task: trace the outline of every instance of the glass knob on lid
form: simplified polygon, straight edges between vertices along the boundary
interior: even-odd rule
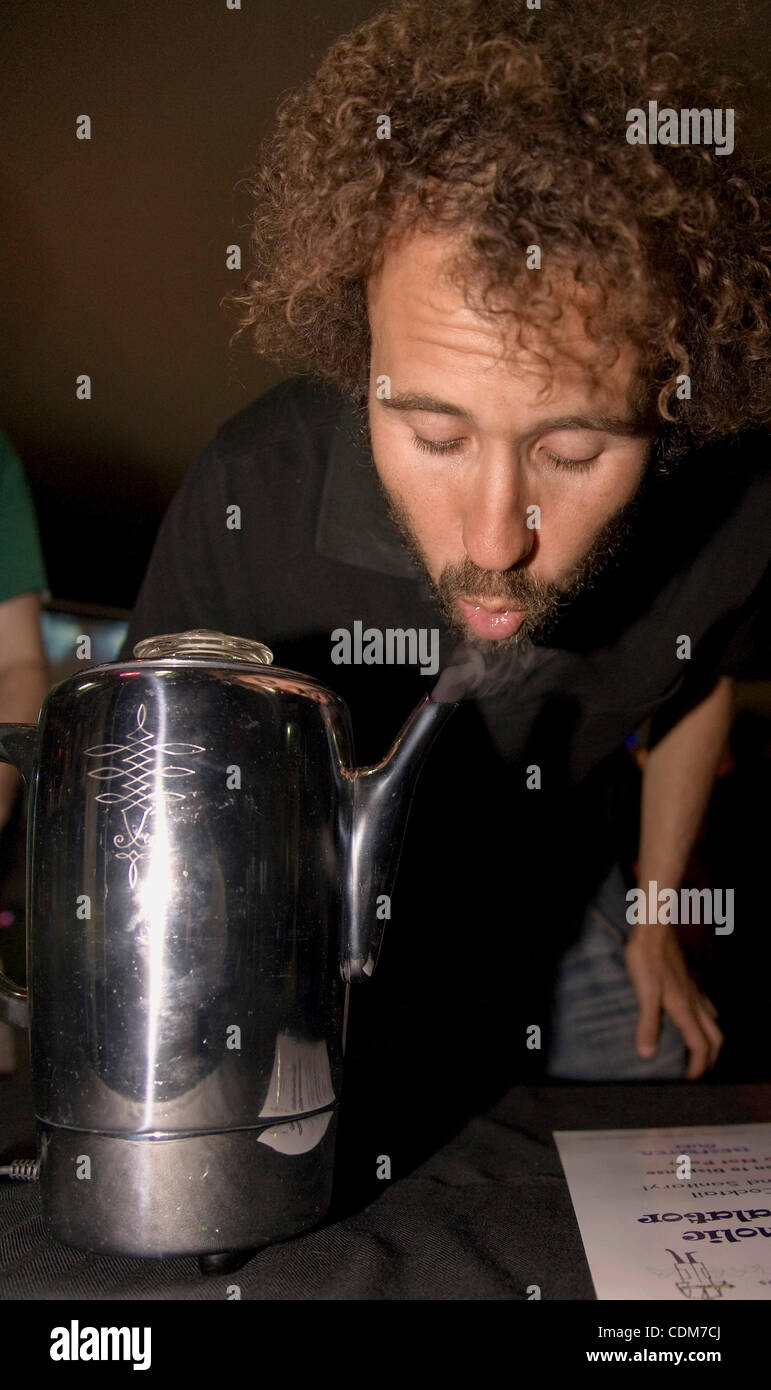
[[[267,646],[257,641],[238,637],[211,630],[199,629],[181,633],[160,635],[145,639],[136,644],[133,649],[134,656],[143,660],[201,658],[209,660],[218,659],[229,662],[269,665],[273,660],[273,653]]]

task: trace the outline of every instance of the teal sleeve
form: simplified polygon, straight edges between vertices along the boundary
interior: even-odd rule
[[[21,462],[7,437],[0,431],[0,602],[28,592],[47,592],[48,584],[33,502]]]

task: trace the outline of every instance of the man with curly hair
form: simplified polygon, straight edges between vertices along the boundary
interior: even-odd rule
[[[355,1039],[367,1069],[361,1093],[390,1081],[400,1114],[424,1112],[427,1098],[475,1100],[489,1083],[546,1074],[571,1079],[701,1076],[715,1063],[723,1041],[714,1006],[687,968],[674,923],[627,921],[628,868],[636,859],[639,885],[679,889],[731,724],[732,683],[767,614],[771,489],[766,462],[769,409],[768,199],[759,192],[763,172],[744,156],[742,116],[731,90],[677,32],[671,11],[625,21],[617,4],[556,2],[536,11],[515,0],[403,0],[335,43],[308,84],[285,98],[255,177],[252,264],[238,306],[253,347],[299,372],[225,425],[186,480],[163,525],[124,648],[152,633],[206,625],[269,642],[280,664],[313,673],[349,700],[360,762],[375,761],[427,684],[417,665],[335,664],[332,633],[354,629],[438,631],[444,666],[460,640],[495,673],[450,720],[418,786],[384,956],[371,985],[351,996],[354,1031],[372,1027],[381,1061]],[[623,742],[650,718],[652,735],[642,778],[639,853],[620,834],[634,766]],[[678,117],[700,144],[626,137],[649,102]],[[697,113],[731,111],[732,150],[703,142],[714,127]],[[225,525],[232,503],[241,507],[241,529]]]

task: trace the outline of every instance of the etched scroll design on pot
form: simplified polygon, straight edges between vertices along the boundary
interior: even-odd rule
[[[152,847],[154,837],[146,825],[162,803],[185,800],[185,793],[159,786],[160,779],[188,777],[195,774],[196,769],[174,763],[166,764],[164,758],[190,757],[205,751],[203,746],[190,743],[156,742],[155,736],[145,725],[148,712],[143,702],[136,711],[136,727],[127,736],[125,744],[107,743],[93,746],[85,750],[86,757],[108,760],[88,771],[88,777],[100,782],[112,782],[112,788],[96,795],[96,801],[108,806],[120,807],[126,833],[120,832],[112,836],[117,858],[129,860],[128,880],[132,890],[137,884],[137,866]]]

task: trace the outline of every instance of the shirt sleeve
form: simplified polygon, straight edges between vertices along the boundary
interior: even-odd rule
[[[730,675],[740,679],[771,678],[771,566],[743,611],[738,625],[728,641],[719,663],[720,674]]]
[[[5,435],[0,432],[0,601],[5,601],[26,593],[37,592],[48,598],[48,581],[42,552],[34,506],[22,465],[12,445]]]
[[[726,628],[718,629],[706,648],[701,660],[696,662],[693,671],[688,673],[680,689],[651,719],[648,747],[652,748],[673,726],[711,693],[721,676],[729,676],[739,679],[763,679],[771,676],[771,612],[769,601],[771,594],[771,568],[739,613],[737,619]]]

